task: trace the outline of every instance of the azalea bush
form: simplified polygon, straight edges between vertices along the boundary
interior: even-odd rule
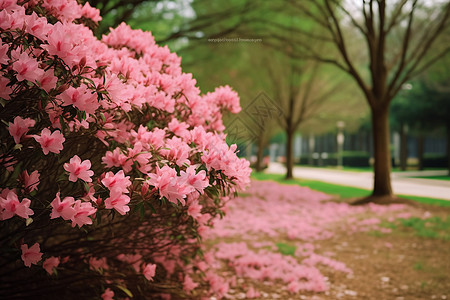
[[[122,24],[98,40],[91,31],[101,19],[98,9],[69,0],[20,1],[4,0],[0,2],[0,120],[0,267],[0,299],[100,298],[104,299],[170,297],[192,297],[201,295],[202,290],[214,295],[214,286],[205,278],[206,270],[202,265],[201,240],[217,217],[223,215],[228,198],[249,184],[249,162],[236,156],[236,146],[226,145],[222,115],[227,111],[234,113],[240,112],[239,96],[228,86],[217,88],[214,92],[201,95],[191,74],[182,73],[179,57],[167,48],[156,45],[151,34]]]

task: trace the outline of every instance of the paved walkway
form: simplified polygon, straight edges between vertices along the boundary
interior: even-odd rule
[[[450,181],[429,179],[410,178],[407,176],[423,176],[446,175],[447,171],[420,171],[418,172],[410,172],[392,173],[392,186],[395,194],[427,197],[439,199],[450,200]],[[295,166],[293,171],[294,177],[299,178],[311,179],[340,185],[356,187],[371,190],[373,187],[373,172],[358,172],[335,170],[299,166]],[[265,172],[269,173],[284,174],[286,169],[283,164],[271,162]]]

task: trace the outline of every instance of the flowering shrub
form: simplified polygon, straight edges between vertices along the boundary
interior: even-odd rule
[[[192,281],[206,276],[192,262],[198,260],[201,236],[206,234],[215,217],[223,214],[224,197],[248,185],[250,172],[248,161],[236,157],[236,147],[226,145],[222,115],[226,110],[236,113],[240,110],[238,95],[227,86],[202,96],[191,74],[182,73],[179,58],[166,47],[157,47],[151,34],[122,24],[98,41],[91,30],[101,18],[97,9],[69,0],[22,1],[0,0],[0,120],[0,171],[0,298],[96,298],[108,299],[130,297],[150,298],[156,295],[167,298],[171,295],[186,296],[194,287],[207,284],[208,280]]]

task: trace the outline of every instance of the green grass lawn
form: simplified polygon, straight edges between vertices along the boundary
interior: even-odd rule
[[[417,178],[428,179],[441,180],[445,180],[450,181],[450,176],[447,176],[444,175],[440,176],[415,176],[410,178]]]
[[[287,184],[294,184],[302,186],[306,186],[314,190],[320,191],[331,195],[335,195],[342,199],[355,198],[364,197],[369,195],[370,191],[364,189],[352,187],[338,185],[327,183],[321,181],[302,179],[295,179],[285,180],[283,174],[271,174],[252,172],[251,177],[256,180],[272,180],[280,183]],[[443,200],[423,197],[404,195],[398,195],[398,196],[419,202],[427,204],[442,206],[450,206],[450,201]]]
[[[327,169],[334,170],[346,171],[355,172],[373,172],[373,167],[348,167],[344,166],[340,168],[336,166],[322,166],[324,167],[316,166],[308,166],[306,167],[311,167]],[[425,176],[423,177],[413,177],[416,178],[436,179],[443,180],[450,180],[450,176]],[[404,172],[398,167],[393,167],[391,172],[399,173]],[[445,170],[447,169],[441,168],[428,168],[425,170]],[[419,169],[412,167],[406,170],[407,171],[416,171]],[[299,165],[302,166],[304,165]]]

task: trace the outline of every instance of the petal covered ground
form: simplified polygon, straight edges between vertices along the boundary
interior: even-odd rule
[[[350,282],[354,280],[355,275],[352,267],[341,261],[337,249],[346,248],[353,238],[361,240],[360,236],[370,237],[370,233],[375,232],[384,235],[389,235],[391,231],[384,223],[416,216],[420,218],[429,218],[431,214],[422,210],[399,204],[384,206],[377,205],[355,206],[333,201],[330,196],[307,188],[293,185],[283,185],[269,181],[253,181],[251,187],[239,197],[229,202],[226,217],[215,222],[213,229],[206,234],[205,265],[199,267],[206,270],[206,277],[211,286],[209,293],[212,299],[313,299],[358,298],[358,292],[342,284],[343,279]],[[383,242],[381,251],[389,251],[393,247],[392,243]]]

